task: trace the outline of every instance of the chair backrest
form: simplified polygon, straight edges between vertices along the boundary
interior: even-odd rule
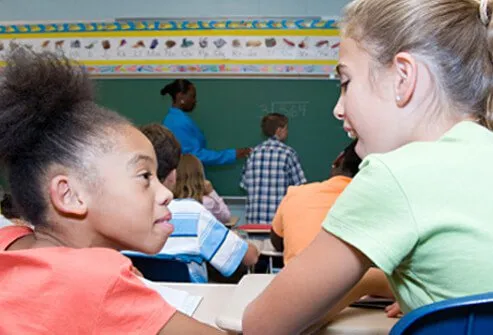
[[[145,278],[153,281],[164,282],[191,282],[190,276],[187,263],[182,261],[161,255],[154,255],[154,256],[142,254],[122,252],[124,255],[130,258],[134,266],[143,274]]]
[[[390,335],[405,335],[409,334],[418,335],[427,335],[435,334],[448,335],[465,334],[469,335],[478,334],[489,334],[493,333],[493,292],[447,300],[431,304],[417,309],[404,316],[391,330]]]

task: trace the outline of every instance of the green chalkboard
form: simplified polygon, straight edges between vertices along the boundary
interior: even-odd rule
[[[332,111],[338,98],[339,90],[335,81],[321,80],[240,79],[197,79],[193,80],[197,89],[198,106],[191,116],[205,133],[209,148],[219,149],[254,146],[263,140],[260,128],[260,121],[263,115],[271,111],[283,113],[290,118],[288,144],[298,152],[307,177],[309,181],[321,181],[328,177],[331,162],[349,141],[342,129],[341,123],[333,118]],[[164,117],[171,102],[169,97],[160,97],[159,90],[170,81],[162,79],[100,79],[96,81],[98,89],[98,102],[128,117],[138,125],[154,122],[161,122]],[[206,173],[219,194],[230,196],[245,195],[239,186],[242,167],[245,162],[241,161],[233,165],[206,168]]]

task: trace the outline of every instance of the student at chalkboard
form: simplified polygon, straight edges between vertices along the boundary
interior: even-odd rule
[[[214,189],[210,181],[206,180],[204,174],[203,166],[198,158],[190,154],[185,154],[181,156],[176,172],[176,185],[173,190],[174,196],[177,199],[189,198],[194,199],[203,204],[205,208],[211,212],[220,222],[225,223],[229,222],[231,218],[231,215],[228,207],[223,200]]]
[[[189,258],[188,268],[192,282],[198,282],[203,283],[208,281],[207,262],[224,276],[230,277],[242,264],[246,266],[254,265],[258,259],[258,251],[255,246],[243,240],[214,217],[203,205],[193,198],[174,199],[169,205],[172,217],[171,223],[175,226],[175,230],[159,253]],[[154,146],[159,164],[157,174],[160,181],[169,189],[174,190],[177,183],[177,169],[180,158],[180,146],[175,137],[170,131],[161,125],[151,124],[141,127],[141,131],[145,134]]]
[[[51,53],[36,54],[27,49],[19,48],[7,57],[0,82],[0,161],[9,173],[8,179],[14,201],[21,213],[35,228],[15,226],[0,227],[0,273],[2,293],[0,297],[0,334],[48,333],[53,334],[192,334],[196,333],[217,334],[217,330],[179,312],[165,301],[157,292],[147,287],[135,272],[130,260],[122,255],[119,250],[132,249],[151,254],[159,251],[173,230],[167,205],[173,196],[156,178],[157,161],[153,146],[144,135],[122,116],[99,106],[94,101],[92,83],[83,69]]]
[[[268,139],[259,145],[255,147],[243,168],[242,176],[240,186],[247,191],[246,220],[250,223],[258,223],[267,224],[271,223],[279,204],[286,193],[288,187],[294,185],[299,185],[307,182],[297,154],[295,150],[284,143],[288,136],[288,119],[285,115],[277,113],[270,113],[263,117],[261,124],[261,128],[263,133]]]
[[[164,119],[163,124],[172,131],[180,143],[184,154],[189,153],[194,155],[200,159],[204,165],[222,165],[234,163],[236,160],[247,157],[252,150],[248,148],[217,150],[208,149],[205,136],[203,132],[188,114],[194,111],[196,104],[196,88],[189,80],[183,79],[178,79],[161,89],[161,95],[170,95],[172,99],[172,107],[169,108],[168,113]]]

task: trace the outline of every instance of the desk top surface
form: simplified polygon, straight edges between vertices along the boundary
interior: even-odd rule
[[[241,298],[241,294],[258,294],[258,292],[248,292],[248,289],[240,291],[236,290],[237,285],[225,284],[201,284],[163,283],[163,285],[186,291],[194,295],[199,295],[203,297],[202,301],[195,312],[193,317],[200,321],[217,327],[216,321],[219,317],[220,325],[224,327],[224,317],[226,316],[226,325],[230,329],[234,330],[241,325],[242,306],[246,304],[253,299],[251,296]],[[387,334],[398,319],[389,319],[382,310],[378,310],[349,307],[342,311],[321,334],[370,334],[374,335]],[[256,281],[268,283],[260,284],[260,292],[270,282],[269,275],[259,275],[264,278],[257,277]],[[232,297],[239,298],[245,301],[237,301],[231,305]],[[232,306],[233,310],[227,310]],[[233,309],[239,307],[236,311]],[[255,291],[259,291],[258,287]]]

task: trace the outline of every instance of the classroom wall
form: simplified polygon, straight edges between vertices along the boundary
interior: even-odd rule
[[[339,15],[341,10],[348,0],[214,0],[186,0],[182,1],[160,0],[146,0],[142,1],[130,0],[0,0],[0,21],[16,21],[77,20],[95,20],[112,19],[120,17],[201,17],[236,16],[325,16],[334,17]]]

